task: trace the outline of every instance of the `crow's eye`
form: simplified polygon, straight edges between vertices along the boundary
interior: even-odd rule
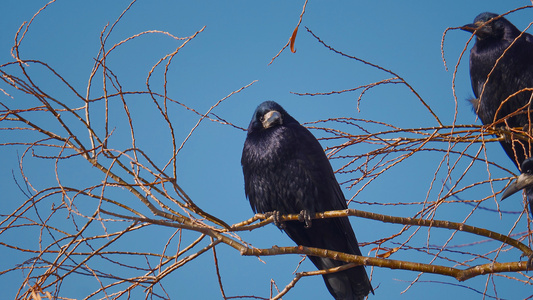
[[[264,115],[260,116],[259,120],[261,121],[259,122],[263,122],[264,120]]]
[[[533,172],[531,171],[533,170],[530,169],[526,170],[526,172],[527,174],[531,174]]]

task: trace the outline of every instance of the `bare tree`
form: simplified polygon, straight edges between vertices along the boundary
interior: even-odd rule
[[[88,293],[85,298],[130,298],[143,293],[147,297],[169,299],[163,280],[180,272],[187,265],[194,264],[199,257],[211,252],[222,298],[280,299],[303,277],[338,271],[334,270],[298,272],[289,283],[272,283],[272,295],[226,295],[217,255],[221,245],[226,245],[241,255],[258,257],[295,254],[329,257],[351,262],[347,267],[363,264],[370,267],[410,270],[419,274],[410,286],[418,282],[422,274],[431,273],[455,278],[458,282],[488,274],[482,293],[488,297],[496,287],[495,279],[531,284],[525,261],[519,261],[520,255],[532,256],[530,228],[520,228],[518,221],[529,217],[526,211],[512,212],[496,209],[495,214],[508,215],[515,219],[515,225],[507,232],[497,232],[485,228],[482,222],[470,221],[484,216],[488,210],[482,204],[499,196],[492,183],[509,180],[513,173],[489,158],[485,150],[487,144],[511,137],[529,142],[531,135],[516,128],[506,133],[492,126],[445,124],[410,84],[397,73],[336,49],[310,30],[304,31],[299,27],[305,12],[306,1],[296,27],[288,43],[272,61],[288,46],[293,50],[297,34],[311,34],[319,44],[348,61],[357,61],[384,73],[382,80],[353,88],[325,93],[307,92],[297,94],[307,96],[359,93],[357,103],[372,89],[390,85],[405,86],[425,109],[435,125],[430,127],[404,128],[388,123],[356,118],[332,118],[306,124],[328,145],[327,152],[331,160],[340,161],[342,166],[337,170],[344,186],[355,189],[348,202],[371,208],[374,212],[356,209],[319,213],[314,218],[350,216],[399,225],[363,244],[373,246],[374,256],[358,256],[299,246],[273,246],[269,248],[256,248],[241,232],[255,231],[273,221],[261,214],[231,225],[190,197],[178,182],[179,159],[187,159],[178,155],[202,122],[211,122],[237,130],[245,129],[212,112],[225,101],[256,82],[252,81],[218,100],[204,113],[173,98],[167,87],[167,71],[183,49],[205,29],[200,28],[190,36],[178,37],[169,32],[153,30],[141,32],[116,43],[107,42],[110,35],[134,2],[129,5],[115,22],[101,30],[100,47],[86,87],[78,89],[44,61],[25,59],[19,50],[34,19],[51,1],[18,30],[12,51],[13,61],[0,66],[3,84],[0,116],[3,147],[21,149],[19,174],[13,178],[28,199],[12,211],[3,215],[0,224],[0,244],[29,257],[0,272],[1,276],[24,273],[16,299],[66,298],[60,290],[74,281],[90,277],[99,281],[99,286]],[[381,176],[426,154],[435,156],[439,161],[425,199],[396,199],[392,201],[361,201],[357,196],[370,184]],[[108,62],[113,53],[145,35],[163,35],[175,42],[175,49],[160,58],[147,74],[145,87],[138,90],[127,90]],[[163,126],[156,142],[166,151],[157,152],[139,140],[137,132],[144,122],[132,106],[136,99],[143,99],[146,106],[158,112],[159,119],[147,121]],[[181,141],[175,133],[180,129],[175,117],[196,115],[197,123]],[[463,218],[440,220],[437,216],[442,206],[459,204]],[[130,243],[138,237],[156,232],[161,242],[155,247]],[[54,85],[40,84],[31,74],[36,67],[54,80]],[[489,190],[493,193],[478,193],[480,199],[463,199],[462,195],[471,190]],[[487,179],[471,181],[471,172],[486,168]],[[16,234],[29,240],[22,246],[5,237]],[[391,259],[400,251],[417,258],[412,260]],[[495,169],[504,170],[508,177],[493,178],[490,173]],[[54,97],[57,88],[68,89],[69,96]],[[441,245],[430,244],[430,236],[440,236]],[[84,176],[83,184],[70,180],[70,176]],[[39,161],[39,168],[33,163],[28,171],[28,160]],[[297,216],[283,216],[282,220],[296,220]],[[466,49],[466,44],[454,70],[456,70]],[[48,178],[34,185],[34,178]],[[381,210],[399,214],[376,213]],[[465,237],[473,242],[463,243]]]

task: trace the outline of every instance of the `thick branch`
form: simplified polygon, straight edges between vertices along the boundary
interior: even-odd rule
[[[429,220],[417,218],[391,216],[351,209],[341,210],[317,213],[311,218],[315,219],[330,218],[350,216],[354,216],[381,221],[381,222],[407,225],[411,225],[452,229],[460,231],[467,232],[497,240],[521,250],[525,256],[533,255],[533,250],[524,244],[517,240],[493,231],[460,223],[436,220]],[[233,231],[238,231],[251,230],[265,225],[269,223],[273,222],[273,216],[268,216],[264,214],[257,214],[249,220],[236,224],[232,226]],[[299,216],[295,214],[281,216],[281,221],[297,221]],[[248,225],[260,219],[264,220],[256,224]]]

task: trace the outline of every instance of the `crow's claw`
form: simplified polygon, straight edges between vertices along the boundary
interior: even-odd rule
[[[266,215],[268,218],[272,216],[273,217],[273,221],[275,226],[282,230],[283,228],[284,230],[285,226],[284,222],[281,221],[281,214],[278,210],[270,212],[265,213],[265,217]]]
[[[310,228],[311,226],[311,215],[309,211],[307,210],[301,210],[300,215],[299,213],[298,220],[301,222],[305,222],[305,228]]]
[[[511,130],[508,126],[499,126],[501,127],[497,127],[497,129],[499,132],[500,137],[503,137],[505,142],[507,143],[511,143],[513,140],[513,138]]]

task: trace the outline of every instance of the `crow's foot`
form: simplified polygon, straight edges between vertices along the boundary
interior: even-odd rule
[[[298,220],[301,222],[305,222],[305,228],[310,228],[311,226],[311,215],[309,211],[307,210],[301,210],[300,215],[299,213]]]
[[[513,134],[508,126],[499,126],[495,128],[498,132],[498,135],[503,138],[506,143],[511,143],[513,140]]]
[[[266,215],[268,218],[272,216],[273,217],[273,221],[275,226],[282,230],[283,228],[284,230],[285,226],[284,222],[281,221],[281,214],[278,210],[270,212],[265,213],[265,217]]]

